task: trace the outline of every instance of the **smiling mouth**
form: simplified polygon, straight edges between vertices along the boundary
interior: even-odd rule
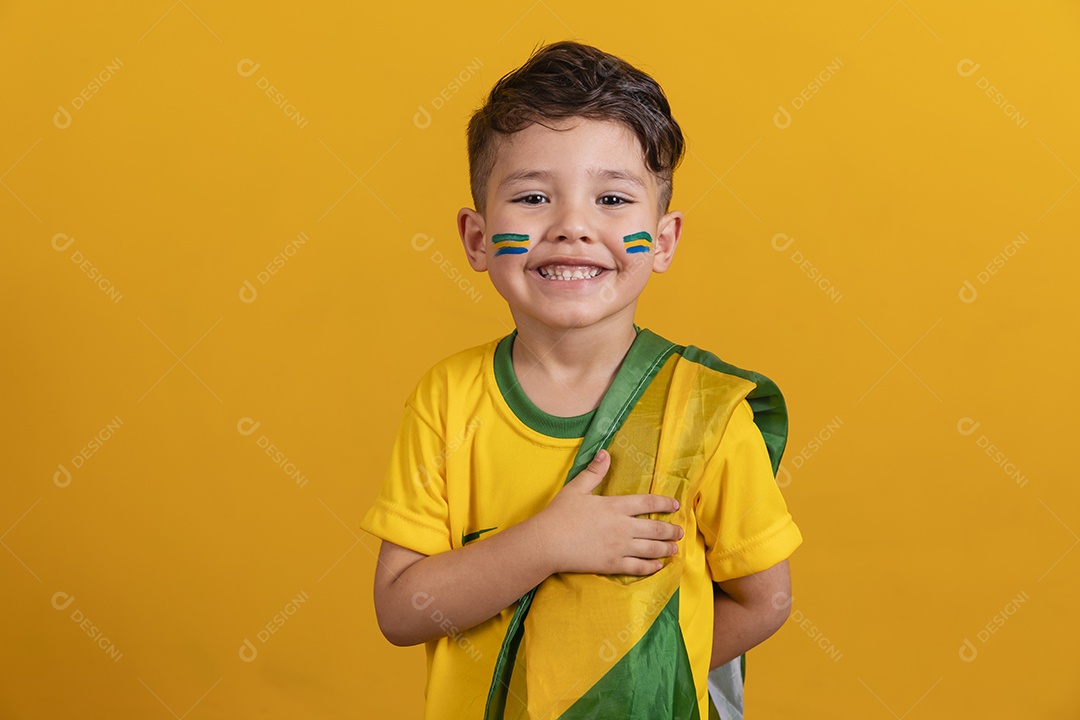
[[[543,278],[549,280],[571,281],[592,279],[604,272],[604,269],[596,266],[588,265],[583,266],[571,265],[548,265],[537,268],[538,274]]]

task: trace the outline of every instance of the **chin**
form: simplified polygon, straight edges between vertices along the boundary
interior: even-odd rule
[[[601,320],[602,318],[587,316],[560,316],[554,317],[538,318],[548,327],[567,331],[592,325]]]

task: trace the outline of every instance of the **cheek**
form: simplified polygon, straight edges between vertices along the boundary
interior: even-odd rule
[[[637,251],[631,252],[624,248],[624,254],[620,259],[619,274],[629,283],[636,287],[645,285],[652,272],[653,264],[653,255],[650,250]]]
[[[509,293],[515,293],[522,287],[522,283],[527,279],[522,277],[526,272],[528,253],[506,253],[496,257],[490,257],[488,264],[488,272],[491,283],[500,294],[505,296]]]
[[[491,236],[491,246],[494,251],[493,256],[495,258],[523,255],[527,253],[530,245],[530,235],[522,233],[498,233]]]

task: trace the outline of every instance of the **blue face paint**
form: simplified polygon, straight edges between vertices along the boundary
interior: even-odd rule
[[[647,252],[651,251],[652,237],[646,230],[629,235],[623,237],[625,252],[629,254],[636,253]]]
[[[496,248],[495,257],[506,254],[523,254],[528,251],[529,237],[528,235],[512,233],[500,233],[492,236],[491,241]]]

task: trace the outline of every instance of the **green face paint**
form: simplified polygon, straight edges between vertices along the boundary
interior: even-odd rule
[[[495,253],[495,257],[506,254],[523,254],[528,251],[529,237],[528,235],[512,233],[500,233],[492,236],[491,240],[493,244],[497,249]]]
[[[625,252],[629,254],[647,252],[651,251],[652,237],[646,230],[629,235],[623,237]]]

